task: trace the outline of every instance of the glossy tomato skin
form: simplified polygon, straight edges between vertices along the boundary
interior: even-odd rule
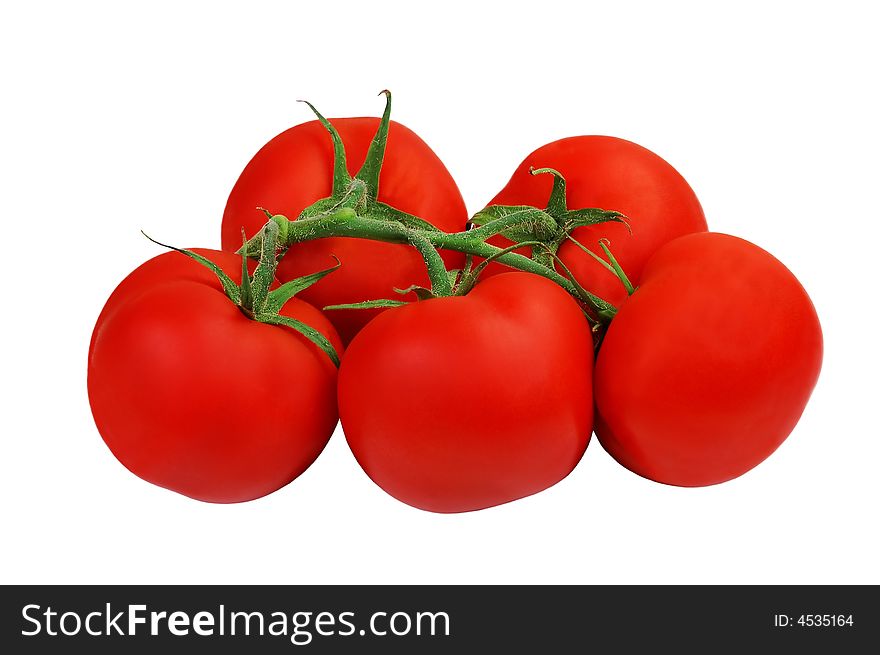
[[[339,389],[340,416],[349,446],[366,473],[389,494],[415,507],[436,512],[465,512],[501,504],[541,491],[565,477],[581,459],[592,432],[592,343],[588,324],[572,299],[559,287],[542,277],[516,272],[495,276],[478,284],[468,296],[423,301],[387,311],[365,327],[350,346],[340,368]]]
[[[104,323],[111,314],[121,305],[130,302],[136,297],[160,284],[170,281],[180,282],[189,281],[213,286],[217,281],[216,276],[204,266],[199,265],[181,253],[171,251],[149,259],[129,274],[113,291],[102,309],[96,324],[96,328]],[[202,248],[190,248],[191,251],[210,259],[219,266],[239,284],[241,280],[241,257],[232,253]],[[91,337],[90,350],[94,347],[94,342],[100,330],[95,329]],[[248,265],[249,270],[252,274],[256,265],[255,260],[249,260]]]
[[[333,158],[331,139],[325,129],[316,120],[290,128],[269,141],[246,166],[231,192],[223,217],[222,249],[233,252],[242,246],[242,226],[250,237],[265,223],[267,217],[255,207],[265,207],[274,213],[296,218],[305,207],[331,195]],[[349,238],[333,237],[293,245],[279,265],[278,279],[284,281],[333,266],[333,254],[343,262],[339,269],[302,293],[300,297],[317,307],[390,297],[394,288],[406,288],[414,284],[428,286],[428,280],[424,264],[417,251],[409,246]],[[380,177],[378,200],[429,222],[446,232],[464,231],[468,218],[466,208],[455,182],[437,155],[413,131],[392,120],[389,131],[385,158]],[[330,119],[345,143],[349,173],[354,175],[363,163],[370,143],[379,125],[378,118]],[[330,317],[346,344],[380,310],[343,310],[333,312]],[[449,268],[460,268],[465,258],[460,253],[442,252]]]
[[[94,420],[106,444],[124,466],[145,480],[199,500],[218,503],[241,502],[261,497],[284,486],[303,472],[321,452],[338,421],[335,399],[336,368],[319,348],[294,331],[249,320],[226,296],[213,273],[181,254],[172,251],[146,262],[115,289],[96,325],[89,352],[88,389]],[[341,351],[341,341],[330,323],[315,307],[294,298],[281,311],[320,330]],[[239,282],[241,259],[228,253],[200,250]]]
[[[704,213],[694,192],[682,176],[667,162],[649,150],[629,141],[613,137],[592,135],[566,138],[544,145],[525,158],[504,188],[489,204],[547,206],[554,178],[547,174],[531,175],[530,168],[551,167],[562,173],[567,183],[568,209],[578,209],[592,207],[619,211],[626,214],[632,233],[623,224],[611,222],[577,229],[572,236],[592,251],[601,254],[598,243],[601,237],[609,239],[612,252],[634,285],[638,285],[645,263],[660,246],[681,235],[707,230]],[[627,298],[626,290],[617,278],[569,240],[560,246],[559,256],[585,288],[618,307]],[[491,265],[489,273],[505,270],[499,265]],[[510,245],[504,238],[495,240],[498,245]]]
[[[702,486],[724,482],[747,472],[771,454],[791,432],[800,417],[816,383],[821,365],[823,346],[821,329],[813,304],[795,276],[769,253],[742,239],[718,233],[701,233],[678,238],[660,249],[645,267],[640,287],[614,318],[600,349],[596,369],[597,436],[607,451],[626,467],[646,478],[677,486]]]

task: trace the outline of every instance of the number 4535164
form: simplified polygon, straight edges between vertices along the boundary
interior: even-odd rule
[[[796,617],[783,614],[776,614],[774,617],[774,627],[786,627],[790,626],[811,627],[853,627],[853,614],[802,614]]]

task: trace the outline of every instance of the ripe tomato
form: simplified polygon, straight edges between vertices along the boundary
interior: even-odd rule
[[[279,489],[302,473],[322,451],[337,422],[335,395],[336,369],[323,351],[292,329],[251,321],[226,297],[215,274],[178,252],[169,252],[146,262],[122,282],[112,294],[96,324],[89,351],[88,392],[94,419],[105,442],[122,464],[147,481],[200,500],[224,503],[251,500]],[[329,321],[313,306],[293,297],[280,312],[319,329],[341,353],[341,341]],[[241,282],[241,260],[237,255],[209,250],[195,251],[218,264],[235,282]]]
[[[547,279],[526,273],[511,272],[482,281],[467,296],[430,299],[386,311],[364,328],[350,345],[339,371],[340,416],[349,446],[366,473],[389,494],[415,507],[436,512],[462,512],[494,506],[541,491],[565,477],[582,457],[592,431],[592,343],[587,322],[570,295]]]
[[[333,152],[330,136],[318,121],[311,121],[286,130],[268,142],[247,165],[232,190],[223,216],[222,245],[224,250],[235,251],[242,246],[242,226],[250,238],[266,222],[266,216],[255,208],[260,206],[294,219],[309,205],[330,195],[332,186]],[[424,264],[419,253],[409,246],[341,237],[333,237],[293,245],[279,264],[277,275],[282,282],[332,265],[332,254],[340,259],[342,266],[334,273],[303,292],[300,297],[318,307],[384,298],[395,288],[429,284]],[[440,159],[416,134],[403,125],[392,121],[380,178],[378,200],[429,222],[446,232],[464,231],[468,216],[462,197],[454,181]],[[330,119],[345,143],[349,171],[353,176],[363,163],[370,143],[379,125],[379,118]],[[381,310],[338,310],[329,316],[346,343]],[[458,269],[464,260],[460,253],[446,252],[443,256],[448,266]]]
[[[541,147],[526,157],[516,170],[508,183],[489,204],[547,206],[554,178],[548,174],[532,175],[529,168],[549,167],[559,171],[566,179],[569,210],[592,207],[619,211],[626,215],[632,234],[622,223],[612,222],[577,228],[572,235],[580,244],[601,255],[597,245],[601,237],[609,239],[612,252],[633,284],[638,286],[644,264],[658,247],[678,236],[707,230],[705,218],[698,199],[684,178],[668,163],[646,148],[622,139],[605,136],[577,136],[556,141]],[[558,255],[582,286],[618,307],[627,297],[626,290],[616,276],[603,267],[574,243],[567,240],[561,244]],[[497,237],[492,243],[505,246],[512,242]],[[493,264],[487,272],[491,274],[506,269]]]
[[[742,239],[717,233],[699,233],[678,238],[657,251],[644,269],[640,287],[619,311],[608,330],[598,356],[595,383],[598,438],[608,452],[627,468],[652,480],[680,486],[712,485],[737,477],[763,461],[784,441],[799,419],[817,380],[822,360],[822,333],[812,302],[794,275],[769,253]]]
[[[205,267],[199,265],[180,253],[168,252],[146,261],[128,275],[114,290],[106,302],[96,323],[96,327],[104,322],[109,315],[121,304],[128,302],[133,298],[151,289],[161,280],[190,281],[203,284],[212,284],[217,281],[216,276]],[[235,273],[231,275],[237,282],[241,282],[241,258],[231,253],[201,248],[193,248],[192,251],[210,259],[219,265],[225,271]],[[247,264],[251,274],[257,265],[256,260],[250,259]],[[94,345],[94,340],[98,333],[97,328],[92,335],[90,350]]]

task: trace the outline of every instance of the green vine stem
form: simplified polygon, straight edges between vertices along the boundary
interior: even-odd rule
[[[550,174],[554,176],[553,192],[546,209],[527,206],[490,206],[475,215],[470,223],[479,227],[455,233],[445,233],[419,217],[408,214],[378,200],[381,170],[390,126],[391,94],[386,90],[379,94],[385,96],[386,104],[379,126],[360,170],[352,177],[348,172],[344,145],[337,129],[310,103],[306,103],[328,133],[332,143],[334,155],[332,192],[330,196],[319,200],[303,210],[294,220],[261,208],[273,226],[272,232],[280,249],[311,240],[332,237],[346,237],[410,245],[418,250],[425,262],[432,288],[421,292],[429,297],[455,294],[455,272],[448,272],[437,249],[457,251],[469,256],[496,261],[515,269],[541,275],[560,285],[586,307],[588,317],[594,325],[607,325],[617,312],[613,305],[584,289],[579,283],[556,270],[553,257],[561,242],[577,227],[609,221],[624,221],[625,217],[618,212],[594,208],[568,210],[565,197],[565,180],[556,170],[546,168],[533,170],[531,174]],[[263,249],[262,240],[268,232],[264,229],[241,247],[240,254],[251,257],[258,256]],[[499,234],[522,247],[531,247],[532,258],[511,251],[519,248],[499,248],[486,241]]]
[[[617,310],[612,304],[585,290],[552,268],[519,254],[512,252],[502,254],[502,249],[482,241],[486,234],[476,230],[453,233],[416,229],[397,222],[386,222],[358,216],[353,209],[342,208],[322,215],[290,221],[279,215],[272,216],[275,222],[287,221],[284,246],[326,237],[348,237],[404,244],[427,243],[436,248],[456,251],[482,258],[491,258],[514,269],[541,275],[557,283],[591,310],[600,324],[608,324],[613,318]],[[261,249],[261,232],[245,245],[240,253],[250,256],[257,256]],[[432,275],[432,285],[438,281]]]

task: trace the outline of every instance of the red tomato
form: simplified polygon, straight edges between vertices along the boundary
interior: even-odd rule
[[[308,468],[326,444],[337,422],[335,395],[336,370],[324,352],[294,330],[249,320],[226,296],[213,273],[182,254],[171,251],[146,262],[120,284],[109,299],[96,324],[89,352],[88,391],[94,419],[105,442],[123,465],[147,481],[200,500],[222,503],[239,502],[258,498],[286,485]],[[313,306],[293,297],[281,312],[319,329],[341,353],[342,343],[329,321]],[[241,260],[237,255],[198,249],[236,281],[241,282]]]
[[[167,252],[145,262],[127,276],[114,290],[106,302],[96,323],[96,327],[104,322],[107,318],[119,305],[130,301],[137,296],[153,288],[159,280],[190,281],[210,285],[218,281],[216,276],[209,270],[177,252]],[[241,256],[215,250],[194,247],[191,251],[206,257],[218,264],[227,273],[233,272],[232,278],[238,282],[241,282]],[[248,261],[249,271],[253,274],[257,261],[252,259]],[[94,346],[94,342],[98,333],[97,328],[92,334],[90,349]]]
[[[738,477],[764,460],[783,442],[798,421],[816,383],[822,360],[822,335],[816,312],[807,294],[792,273],[770,254],[743,239],[716,233],[702,233],[681,237],[660,248],[644,269],[640,287],[622,307],[608,329],[597,360],[595,387],[597,413],[596,433],[606,450],[628,469],[653,480],[678,486],[704,486]]]
[[[547,167],[558,170],[567,180],[568,209],[597,208],[620,211],[627,216],[632,233],[621,223],[611,222],[576,229],[572,235],[578,242],[600,255],[598,241],[602,238],[610,239],[610,249],[633,284],[638,286],[644,264],[658,247],[678,236],[707,230],[705,218],[698,199],[686,181],[671,165],[649,150],[626,140],[605,136],[578,136],[555,141],[534,151],[520,164],[507,184],[489,204],[547,206],[554,177],[548,174],[531,175],[529,169]],[[572,242],[564,241],[557,254],[583,286],[618,307],[627,297],[626,290],[616,276],[602,266]],[[493,264],[488,273],[510,270]],[[491,242],[500,245],[511,245],[506,239],[497,238]]]
[[[438,512],[463,512],[497,505],[541,491],[565,477],[582,457],[592,430],[592,344],[588,323],[570,296],[547,278],[514,271],[479,283],[467,296],[431,299],[388,310],[364,328],[352,343],[340,367],[339,386],[340,415],[346,437],[355,457],[373,481],[394,497],[417,508]]]
[[[234,251],[242,246],[242,226],[250,238],[266,222],[266,216],[255,208],[260,205],[274,213],[296,218],[304,208],[331,194],[333,157],[331,138],[317,120],[291,128],[272,139],[249,162],[232,190],[223,217],[222,240],[223,250]],[[428,286],[428,280],[423,258],[410,246],[349,238],[333,237],[293,245],[279,264],[277,276],[283,282],[334,264],[331,255],[337,255],[343,264],[339,269],[303,292],[300,297],[318,307],[390,297],[394,288],[406,288],[413,284]],[[468,216],[460,192],[446,168],[433,151],[413,132],[392,120],[379,185],[378,200],[429,222],[446,232],[464,231]],[[330,119],[345,144],[349,172],[354,175],[363,163],[370,143],[379,125],[379,118]],[[333,312],[330,318],[346,343],[381,310],[342,310]],[[458,269],[464,262],[463,254],[443,252],[447,266]]]

